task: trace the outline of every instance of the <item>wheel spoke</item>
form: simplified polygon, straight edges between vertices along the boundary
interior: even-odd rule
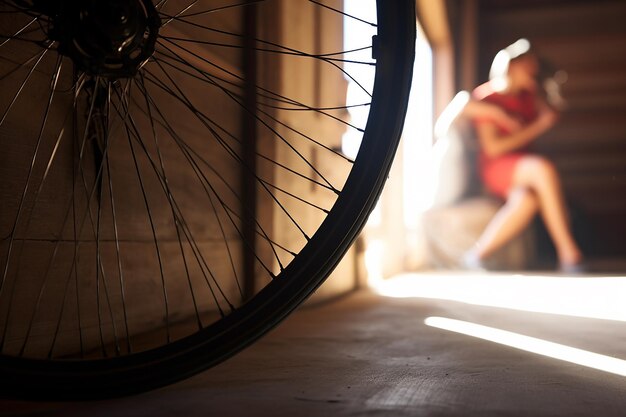
[[[269,98],[294,105],[294,106],[321,114],[337,122],[362,133],[364,129],[356,126],[325,111],[303,103],[288,98],[272,92],[259,86],[255,87],[261,90],[272,95]],[[169,52],[175,55],[174,61],[189,67],[194,71],[198,73],[200,78],[223,91],[228,95],[232,97],[237,97],[234,93],[215,81],[220,79],[188,63],[179,55],[174,52],[171,48],[159,43],[162,46]],[[191,74],[187,71],[166,60],[155,59],[155,61],[160,62],[176,69],[182,73],[194,77],[198,77]],[[243,78],[207,60],[206,63],[231,76],[235,77],[243,82]],[[202,57],[190,50],[173,43],[172,44],[185,52],[202,60]],[[164,54],[165,57],[172,58],[171,56]]]
[[[179,12],[176,14],[172,16],[166,16],[162,13],[160,13],[168,19],[164,22],[162,22],[161,26],[164,27],[166,26],[173,21],[176,20],[186,12],[198,3],[198,0],[194,0],[194,1]]]
[[[40,286],[37,297],[28,325],[22,346],[19,355],[22,356],[26,348],[35,320],[36,315],[39,311],[41,305],[41,301],[47,286],[51,269],[57,256],[59,246],[57,243],[45,269],[45,274]],[[62,127],[58,135],[53,148],[38,188],[33,197],[34,206],[39,200],[53,165],[56,159],[61,141],[65,134],[65,128]],[[29,231],[33,213],[31,212],[26,222],[24,229]],[[63,122],[64,127],[71,114],[71,108],[69,108]],[[18,260],[21,259],[24,242],[23,240],[19,253],[16,257]],[[68,211],[65,217],[67,222],[67,216],[69,213]]]
[[[12,35],[7,36],[1,35],[0,34],[0,38],[1,38],[5,37],[6,39],[2,42],[0,43],[0,47],[4,46],[7,43],[18,36],[27,29],[27,28],[38,20],[37,18],[34,18],[31,20],[21,28]]]
[[[183,226],[183,231],[185,231],[187,239],[197,253],[198,259],[201,263],[201,266],[207,271],[213,284],[210,284],[205,274],[205,280],[212,291],[212,285],[215,286],[222,297],[231,309],[234,308],[233,304],[229,301],[212,270],[202,255],[196,241],[191,233],[189,228],[175,199],[170,198],[171,208],[175,215],[174,220]],[[133,118],[130,116],[131,133],[134,139],[142,149],[155,174],[159,180],[161,187],[166,195],[171,194],[168,188],[167,182],[167,178],[154,160],[150,155],[144,143],[141,139],[140,133]],[[211,190],[205,189],[205,193],[211,200],[213,195],[218,196],[218,194],[209,181],[206,176],[201,173],[198,166],[192,157],[187,158],[195,172],[201,174],[199,178],[203,184],[206,183]],[[154,107],[157,112],[161,115],[153,101],[150,98],[149,101]],[[178,141],[178,135],[172,134],[173,130],[168,129],[170,133]],[[219,177],[226,185],[227,183],[222,176]],[[221,309],[219,303],[215,297],[216,305]],[[214,167],[209,167],[215,172]],[[190,146],[185,143],[185,147]]]
[[[256,115],[256,120],[262,124],[273,136],[277,138],[291,149],[298,157],[303,162],[317,175],[325,181],[329,186],[334,188],[332,185],[319,170],[308,161],[289,141],[266,121],[257,116]],[[242,107],[245,113],[249,113],[249,109],[246,109],[240,100],[226,89],[222,87],[218,84],[212,81],[209,75],[201,74],[206,76],[209,81],[213,85],[220,89],[228,98]],[[160,61],[156,60],[157,65],[162,68]],[[179,68],[173,66],[174,70]],[[194,110],[193,106],[189,109]]]
[[[231,186],[218,170],[215,169],[204,157],[199,154],[192,148],[176,133],[174,129],[167,120],[151,98],[150,100],[161,119],[156,121],[167,130],[171,137],[184,155],[191,168],[192,168],[210,201],[214,198],[218,201],[220,206],[224,209],[225,213],[229,219],[231,224],[235,229],[246,246],[251,246],[250,242],[245,238],[231,215],[234,211],[224,200],[216,190],[203,172],[198,162],[211,171],[240,203],[241,201],[239,195]],[[265,271],[271,276],[274,276],[270,269],[255,253],[254,255]],[[272,242],[267,233],[257,221],[257,227],[264,238],[267,242]],[[175,97],[177,97],[174,93],[168,90],[157,82],[146,76],[146,80],[151,81],[160,88],[166,90]],[[221,140],[220,135],[208,125],[207,127],[211,134]],[[239,214],[234,216],[240,219]]]
[[[266,0],[249,0],[239,3],[218,7],[196,12],[179,14],[176,18],[183,18],[192,17],[210,14],[219,12],[231,9],[249,6],[265,2]]]
[[[133,350],[130,336],[128,314],[128,310],[126,300],[125,280],[124,275],[124,269],[122,265],[118,224],[114,194],[112,175],[110,164],[110,160],[107,156],[105,160],[106,167],[109,198],[112,219],[111,219],[114,236],[115,250],[115,261],[117,269],[118,281],[122,305],[122,310],[128,353],[132,353]]]
[[[37,60],[24,79],[20,85],[16,93],[5,110],[0,120],[0,127],[5,121],[7,116],[13,107],[13,106],[22,92],[26,84],[29,80],[35,69],[40,63],[46,54],[49,50],[49,48],[42,50]]]
[[[276,197],[261,180],[255,172],[249,168],[239,155],[218,136],[212,131],[213,135],[218,141],[222,145],[226,147],[229,155],[233,157],[246,171],[266,192],[270,197],[285,214],[308,242],[310,238],[281,202]],[[208,117],[199,111],[191,104],[186,96],[165,69],[164,69],[157,60],[157,63],[165,75],[175,86],[181,99],[186,103],[189,108],[203,123]],[[324,179],[321,173],[290,143],[268,124],[260,119],[256,119],[262,123],[278,137],[282,139],[284,143],[310,167]],[[280,266],[282,271],[284,267],[277,254],[275,254]],[[241,105],[239,101],[235,99],[231,96],[232,99]],[[245,112],[249,110],[244,108]]]
[[[158,158],[160,173],[163,179],[163,184],[165,188],[168,201],[171,209],[172,217],[174,220],[179,247],[185,271],[185,275],[189,288],[194,308],[196,318],[199,330],[202,326],[202,323],[196,297],[191,280],[188,263],[186,257],[181,234],[181,225],[180,220],[177,215],[174,206],[173,196],[166,173],[165,163],[160,146],[154,116],[152,113],[152,105],[145,85],[143,73],[139,80],[139,89],[144,97],[147,115],[150,124],[150,128]],[[226,238],[222,230],[224,240],[226,243]]]
[[[377,24],[357,17],[353,15],[343,12],[343,11],[336,8],[333,8],[327,5],[315,0],[307,0],[311,3],[313,3],[321,7],[326,8],[332,11],[355,20],[366,24],[377,28]]]
[[[346,51],[320,54],[312,54],[284,47],[286,50],[254,47],[254,51],[290,56],[295,56],[321,60],[330,63],[346,63],[363,65],[368,66],[375,66],[375,62],[369,61],[362,61],[340,58],[332,58],[333,56],[346,54]],[[240,45],[213,41],[184,38],[172,36],[160,36],[160,38],[176,44],[176,42],[189,43],[197,45],[214,46],[224,48],[243,49],[244,47]],[[354,51],[359,51],[371,49],[371,46],[354,49]],[[230,34],[234,36],[236,34]]]
[[[2,296],[5,286],[11,260],[17,227],[20,223],[24,208],[25,200],[31,185],[34,170],[39,154],[45,128],[46,128],[51,107],[55,94],[54,88],[55,88],[61,71],[62,57],[57,58],[55,74],[52,80],[52,86],[44,113],[31,160],[25,184],[22,190],[16,215],[9,239],[5,265],[0,283],[0,297]],[[12,292],[9,298],[8,310],[6,322],[0,342],[0,353],[3,349],[7,331],[9,326],[15,283],[13,283]],[[23,84],[20,89],[23,88]]]
[[[322,55],[318,55],[318,56],[273,42],[256,38],[251,39],[257,43],[278,48],[278,51],[290,52],[291,53],[302,57],[311,58],[315,58],[327,63],[332,66],[352,81],[366,94],[371,98],[371,93],[352,75],[331,59]],[[177,21],[183,23],[192,27],[204,30],[221,35],[231,36],[240,39],[244,38],[244,35],[237,33],[231,32],[200,24],[187,20],[188,19],[177,18]],[[179,45],[175,45],[178,47],[193,55],[197,55]],[[158,37],[172,43],[174,43],[162,34]],[[172,21],[173,16],[169,16],[165,16],[170,19],[168,23]],[[336,53],[331,54],[336,56]]]
[[[148,219],[155,252],[157,259],[163,299],[163,305],[165,317],[165,321],[166,339],[168,343],[171,342],[170,313],[170,309],[161,249],[157,237],[156,227],[152,210],[149,201],[146,188],[139,164],[134,142],[132,138],[131,128],[134,124],[130,113],[130,106],[129,102],[130,90],[127,93],[118,98],[120,102],[127,121],[124,128],[130,151],[135,172],[139,185],[144,206]],[[118,115],[121,115],[117,109]]]

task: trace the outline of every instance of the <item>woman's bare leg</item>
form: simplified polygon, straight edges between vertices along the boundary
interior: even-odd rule
[[[476,244],[474,251],[475,256],[479,259],[485,259],[490,255],[524,230],[539,210],[539,203],[535,194],[529,189],[525,187],[517,187],[510,192],[505,204],[499,210],[494,217],[489,223]]]
[[[538,199],[541,214],[547,229],[555,245],[560,263],[565,266],[578,264],[582,259],[582,254],[571,232],[559,177],[553,165],[550,161],[538,156],[526,156],[517,163],[513,178],[514,185],[528,188],[534,191]]]

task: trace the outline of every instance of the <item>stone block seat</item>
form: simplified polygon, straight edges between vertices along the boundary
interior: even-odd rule
[[[428,250],[429,263],[434,267],[445,268],[453,268],[462,267],[460,261],[462,256],[476,241],[502,204],[500,200],[487,196],[482,195],[462,199],[454,204],[431,209],[423,214],[423,228]],[[486,269],[503,270],[523,270],[531,267],[535,258],[535,230],[531,226],[491,256],[485,264]]]

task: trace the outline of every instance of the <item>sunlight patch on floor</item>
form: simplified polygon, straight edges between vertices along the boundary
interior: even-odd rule
[[[616,358],[556,343],[533,337],[526,336],[521,334],[463,321],[440,317],[428,317],[425,321],[425,325],[474,337],[560,360],[569,362],[626,377],[626,361]]]
[[[555,275],[498,274],[494,273],[441,273],[418,273],[404,274],[388,279],[373,280],[370,285],[375,292],[385,296],[402,298],[415,297],[456,301],[476,305],[572,316],[621,321],[626,321],[626,304],[623,299],[626,292],[626,276],[592,276],[570,277]]]

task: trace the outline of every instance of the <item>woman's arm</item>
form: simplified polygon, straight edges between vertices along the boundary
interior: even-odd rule
[[[501,127],[509,131],[517,131],[522,127],[519,121],[507,113],[500,107],[494,104],[482,101],[470,100],[463,111],[464,115],[472,119],[484,119],[489,120]]]
[[[493,122],[483,122],[477,124],[476,129],[480,144],[487,156],[494,157],[522,148],[530,143],[543,133],[551,128],[555,123],[557,119],[557,113],[547,107],[541,109],[539,116],[532,122],[508,134],[500,135],[498,125]]]
[[[467,91],[460,91],[446,107],[437,120],[434,129],[435,136],[439,138],[447,135],[450,129],[455,123],[457,119],[474,119],[478,118],[492,120],[498,125],[508,130],[518,130],[521,126],[517,120],[509,115],[501,108],[495,104],[474,100]]]

